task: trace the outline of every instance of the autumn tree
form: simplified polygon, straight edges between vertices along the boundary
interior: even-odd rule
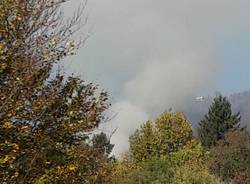
[[[125,175],[121,183],[128,184],[141,183],[146,184],[150,184],[154,183],[159,184],[163,183],[166,184],[171,184],[173,179],[174,173],[174,169],[169,161],[170,160],[164,159],[161,160],[156,158],[151,158],[153,159],[149,159],[142,162],[137,163],[137,167],[135,167],[127,173]]]
[[[148,121],[137,130],[135,132],[130,138],[130,147],[129,154],[123,162],[122,167],[118,167],[118,178],[120,178],[119,182],[127,184],[140,183],[150,184],[152,183],[187,184],[191,183],[200,184],[207,184],[211,183],[218,184],[222,183],[218,177],[209,173],[209,169],[207,164],[207,160],[209,157],[209,153],[193,135],[190,123],[189,123],[184,114],[176,112],[177,113],[165,112],[153,121]]]
[[[217,145],[211,149],[211,159],[209,164],[210,166],[210,171],[215,174],[222,178],[223,180],[228,181],[233,180],[236,184],[237,182],[235,181],[240,181],[243,183],[244,178],[249,180],[250,164],[250,133],[246,131],[240,131],[230,130],[227,134],[226,132],[225,138],[219,141]],[[239,176],[241,176],[242,180],[241,181]]]
[[[145,160],[152,157],[156,157],[167,156],[173,152],[177,151],[183,147],[186,144],[193,138],[191,126],[184,115],[181,113],[164,113],[158,118],[152,122],[148,122],[141,126],[141,128],[135,131],[135,132],[130,138],[130,148],[131,158],[137,161]]]
[[[140,129],[137,129],[133,135],[129,137],[130,147],[130,152],[132,159],[136,161],[140,161],[145,160],[149,158],[157,155],[156,140],[155,133],[153,129],[154,128],[151,122],[147,121],[144,125],[142,125]]]
[[[64,21],[61,9],[65,0],[2,0],[0,4],[0,125],[0,174],[1,182],[8,183],[104,183],[111,162],[109,154],[112,147],[108,143],[108,138],[102,142],[95,135],[93,140],[90,135],[99,124],[106,120],[105,111],[110,106],[106,92],[99,90],[97,86],[91,83],[87,84],[76,76],[65,77],[59,71],[55,77],[51,77],[53,66],[68,55],[72,55],[84,41],[85,37],[81,40],[75,42],[72,38],[73,33],[78,30],[81,22],[81,17],[85,4],[79,9],[71,19]],[[105,135],[100,135],[103,139]]]
[[[239,128],[239,124],[241,118],[239,113],[235,114],[234,115],[232,111],[230,102],[229,102],[226,97],[219,96],[214,99],[214,100],[212,104],[209,109],[208,114],[205,115],[204,119],[200,121],[198,129],[198,135],[200,140],[205,147],[210,148],[210,147],[215,145],[217,141],[223,138],[225,133],[230,129],[235,128]]]
[[[206,166],[202,166],[194,164],[190,165],[187,164],[179,167],[175,170],[175,174],[172,180],[173,182],[170,184],[191,184],[189,183],[196,184],[223,184],[223,183],[219,178],[214,175],[210,174],[209,171]]]
[[[127,171],[122,174],[122,179],[120,183],[126,183],[128,184],[139,183],[152,184],[150,183],[183,184],[188,184],[192,183],[199,184],[211,184],[209,183],[218,184],[222,184],[219,178],[215,175],[209,173],[209,169],[207,164],[207,160],[209,157],[209,153],[204,149],[199,141],[192,139],[182,147],[176,151],[172,152],[167,156],[162,156],[159,158],[155,157],[151,157],[141,161],[137,162],[131,162],[130,164],[135,166],[131,168],[130,166]]]
[[[175,184],[187,184],[191,183],[200,184],[211,184],[209,183],[217,184],[221,184],[223,183],[217,176],[210,173],[207,161],[210,156],[208,152],[203,147],[200,142],[195,139],[194,139],[189,142],[181,149],[178,151],[173,153],[171,157],[171,164],[174,169],[174,175],[172,179],[172,183]]]

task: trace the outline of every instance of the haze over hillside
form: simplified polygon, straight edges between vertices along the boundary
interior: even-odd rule
[[[242,118],[241,123],[243,126],[247,126],[248,130],[250,126],[250,90],[244,92],[232,94],[233,95],[228,96],[228,98],[232,105],[233,112],[235,113],[240,112]],[[182,111],[184,111],[188,118],[192,123],[194,130],[197,128],[198,123],[204,116],[208,111],[209,106],[210,106],[213,101],[213,97],[211,96],[207,96],[209,97],[205,97],[201,100],[196,100],[194,99],[189,102],[189,107]]]

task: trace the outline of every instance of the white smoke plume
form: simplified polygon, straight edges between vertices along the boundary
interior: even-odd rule
[[[210,90],[217,75],[220,71],[221,65],[218,55],[218,43],[240,34],[242,30],[249,28],[250,18],[250,1],[243,0],[127,0],[91,0],[88,4],[89,25],[92,29],[92,35],[78,57],[68,66],[69,70],[77,73],[102,84],[111,94],[115,98],[112,110],[118,114],[111,122],[106,125],[108,129],[118,128],[111,141],[116,144],[114,153],[119,154],[128,149],[128,136],[147,119],[152,117],[171,107],[177,109],[183,105],[188,98]],[[79,2],[75,0],[75,4]]]

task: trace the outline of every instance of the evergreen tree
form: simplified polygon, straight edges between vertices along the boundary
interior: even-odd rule
[[[231,105],[227,98],[220,95],[214,99],[214,101],[210,107],[209,110],[208,114],[205,115],[204,119],[200,121],[198,131],[198,135],[200,140],[205,147],[209,148],[214,145],[215,145],[217,141],[223,138],[225,133],[230,129],[234,128],[238,129],[239,128],[239,124],[241,117],[240,118],[240,113],[234,114],[233,114],[231,109]]]

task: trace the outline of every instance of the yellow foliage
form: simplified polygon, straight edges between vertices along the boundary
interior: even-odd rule
[[[208,157],[208,152],[202,147],[201,143],[194,139],[192,139],[181,149],[179,151],[175,152],[171,155],[171,159],[174,164],[180,166],[186,164],[191,164],[204,165],[206,160]]]
[[[184,114],[180,113],[164,113],[154,121],[149,121],[142,125],[140,129],[135,132],[130,138],[130,151],[132,158],[136,161],[142,161],[152,157],[158,157],[167,156],[172,153],[177,151],[184,147],[190,141],[193,139],[192,130],[191,126]]]
[[[8,155],[6,155],[2,158],[0,158],[0,164],[4,164],[8,162],[10,159],[11,161],[11,157]]]
[[[74,171],[78,168],[74,165],[69,165],[68,168],[70,171]]]
[[[3,128],[10,129],[10,128],[14,128],[15,127],[12,122],[6,122],[3,124]]]
[[[208,172],[208,169],[204,166],[196,165],[194,164],[192,165],[187,164],[179,167],[175,170],[175,174],[173,178],[173,184],[192,184],[190,183],[197,184],[223,184],[223,182],[219,180],[216,176],[212,175]]]

